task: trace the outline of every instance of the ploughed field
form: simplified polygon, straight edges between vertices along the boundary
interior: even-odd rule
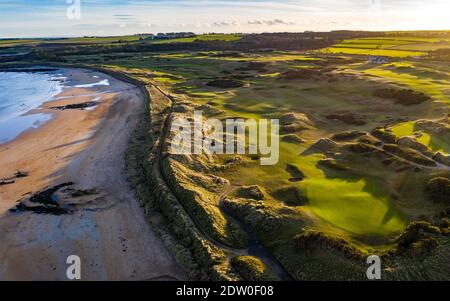
[[[84,63],[120,70],[157,85],[176,96],[203,109],[205,116],[213,118],[280,119],[280,160],[275,166],[262,166],[256,155],[217,155],[207,160],[193,156],[185,162],[199,162],[210,174],[230,181],[226,188],[211,191],[193,176],[183,189],[195,192],[200,197],[186,200],[198,222],[213,239],[240,248],[247,234],[239,228],[244,228],[257,238],[274,256],[294,279],[364,279],[367,266],[364,258],[371,254],[378,254],[386,258],[383,277],[393,279],[449,279],[448,248],[448,221],[450,161],[450,72],[449,63],[403,58],[418,55],[428,46],[445,42],[432,40],[401,41],[394,39],[377,40],[373,38],[345,41],[324,51],[304,53],[275,51],[256,53],[226,52],[193,52],[90,55],[65,57],[71,63]],[[339,52],[350,54],[376,54],[397,57],[384,64],[374,65],[359,56],[329,54]],[[175,177],[190,173],[180,167],[179,174],[175,171]]]

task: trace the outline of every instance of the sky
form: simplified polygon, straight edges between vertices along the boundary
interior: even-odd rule
[[[346,30],[425,30],[450,29],[450,0],[281,0],[277,1],[253,0],[81,0],[0,0],[0,38],[39,37],[101,36],[182,31],[190,31],[198,33],[217,32],[225,33],[244,32],[286,32]]]

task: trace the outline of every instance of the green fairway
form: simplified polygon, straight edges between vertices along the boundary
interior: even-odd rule
[[[386,80],[391,81],[431,96],[437,101],[445,103],[450,103],[450,92],[448,88],[450,81],[450,77],[448,72],[438,72],[438,70],[430,68],[424,68],[420,66],[414,66],[411,68],[407,69],[403,67],[393,69],[390,64],[385,64],[380,66],[367,68],[367,66],[362,69],[363,73],[375,76]],[[439,75],[440,79],[434,78]]]
[[[439,151],[445,154],[450,154],[450,143],[441,139],[435,135],[431,135],[425,132],[421,132],[421,136],[417,140],[422,144],[426,146],[431,150],[435,152]],[[412,136],[416,130],[414,128],[415,122],[411,121],[411,122],[400,123],[392,128],[393,133],[398,137]]]

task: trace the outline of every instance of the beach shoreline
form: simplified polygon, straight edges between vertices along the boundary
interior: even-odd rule
[[[29,113],[51,113],[53,118],[36,128],[25,131],[15,139],[0,145],[0,179],[11,179],[10,183],[0,186],[0,274],[0,280],[66,280],[67,256],[76,255],[82,259],[83,280],[123,280],[184,279],[185,275],[176,263],[172,255],[146,222],[143,211],[129,186],[126,176],[125,154],[130,136],[144,107],[144,96],[138,87],[119,80],[108,74],[92,70],[73,68],[62,68],[64,76],[71,83],[62,92]],[[63,183],[73,183],[70,187],[56,193],[61,206],[70,207],[70,213],[57,215],[37,213],[29,210],[10,211],[38,192]],[[27,176],[13,178],[19,171]],[[73,191],[90,192],[78,195]]]

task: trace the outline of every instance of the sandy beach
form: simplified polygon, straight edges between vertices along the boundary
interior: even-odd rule
[[[32,113],[52,113],[52,119],[38,128],[24,132],[14,140],[0,145],[0,179],[10,179],[0,186],[0,280],[66,280],[67,256],[76,255],[81,258],[82,280],[145,280],[158,279],[167,280],[184,279],[185,275],[173,257],[147,223],[137,200],[126,179],[125,156],[128,141],[137,121],[137,115],[143,108],[143,98],[138,88],[103,74],[83,69],[61,69],[69,83],[64,90],[53,99],[45,103]],[[58,204],[68,212],[51,213],[34,211],[18,206],[35,194],[63,183],[70,183],[55,192]],[[83,109],[70,106],[95,101],[96,105]],[[14,177],[22,173],[27,176]],[[14,212],[9,209],[20,208]]]

